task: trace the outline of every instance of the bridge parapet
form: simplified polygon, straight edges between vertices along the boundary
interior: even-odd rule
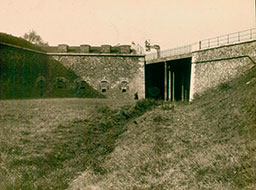
[[[187,46],[183,46],[175,48],[162,51],[160,51],[160,57],[158,57],[157,53],[154,53],[146,55],[146,61],[151,61],[159,59],[161,59],[169,57],[176,56],[184,54],[187,54],[192,52],[192,45],[185,45]]]
[[[206,39],[192,44],[179,47],[162,51],[160,51],[160,57],[158,57],[157,53],[147,54],[145,58],[147,63],[148,62],[150,63],[155,62],[159,62],[159,60],[163,60],[164,59],[182,55],[185,54],[189,54],[193,52],[212,48],[220,47],[222,46],[236,44],[251,41],[256,39],[256,27],[251,29],[237,32],[219,36],[212,38]]]

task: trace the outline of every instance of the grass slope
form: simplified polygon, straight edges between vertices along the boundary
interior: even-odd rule
[[[44,50],[43,50],[38,46],[31,43],[22,38],[19,38],[5,33],[1,33],[0,31],[0,43],[2,42],[4,43],[13,45],[22,47],[34,50],[36,50],[44,52]]]
[[[221,85],[217,88],[210,90],[190,104],[173,104],[161,106],[126,124],[126,132],[119,137],[116,143],[116,147],[112,153],[108,155],[104,162],[100,164],[104,173],[97,172],[93,169],[88,169],[70,184],[70,189],[75,190],[82,189],[90,190],[99,189],[110,190],[131,189],[136,190],[159,189],[226,189],[230,190],[251,189],[256,189],[256,94],[256,68],[254,67],[249,72],[237,79]]]

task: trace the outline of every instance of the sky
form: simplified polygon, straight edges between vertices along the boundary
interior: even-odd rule
[[[0,0],[0,31],[9,34],[20,37],[31,30],[35,30],[42,38],[46,42],[50,45],[66,44],[70,45],[90,44],[88,45],[99,46],[105,44],[115,45],[120,44],[131,44],[133,41],[144,46],[144,40],[149,39],[152,45],[159,44],[162,50],[190,44],[204,39],[248,29],[255,27],[255,19],[254,4],[255,0]]]

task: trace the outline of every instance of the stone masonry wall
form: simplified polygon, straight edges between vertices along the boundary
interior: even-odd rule
[[[256,41],[252,41],[250,42],[242,43],[233,45],[229,45],[221,47],[204,50],[193,52],[192,57],[191,89],[190,98],[193,98],[193,94],[200,94],[209,88],[216,86],[240,75],[255,65],[256,51]]]
[[[62,63],[66,67],[72,69],[73,71],[90,85],[110,98],[127,99],[133,99],[136,92],[137,92],[140,99],[145,97],[144,67],[144,56],[131,56],[109,55],[55,55],[52,57]]]

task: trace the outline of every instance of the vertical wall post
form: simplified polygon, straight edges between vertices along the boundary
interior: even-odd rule
[[[196,66],[195,68],[196,64],[195,65],[196,57],[196,53],[192,54],[191,70],[190,81],[190,86],[189,90],[190,88],[189,97],[189,101],[192,101],[193,100],[194,92],[195,78],[195,74]]]
[[[171,100],[172,96],[172,75],[171,70],[168,70],[169,77],[167,78],[169,79],[168,84],[169,82],[168,89],[168,93],[169,91],[168,96],[168,100],[172,101]]]
[[[181,83],[181,101],[184,101],[185,97],[184,99],[185,95],[184,97],[184,72],[182,72],[181,75],[182,78]]]
[[[175,101],[175,73],[173,70],[172,75],[172,101]]]
[[[165,60],[164,65],[164,100],[168,100],[168,72],[167,63]]]

